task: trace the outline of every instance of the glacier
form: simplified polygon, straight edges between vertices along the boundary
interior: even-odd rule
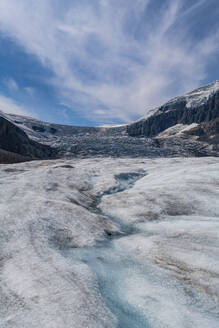
[[[219,178],[219,161],[217,157],[195,158],[114,158],[60,159],[28,162],[8,165],[4,164],[0,165],[0,290],[0,328],[33,328],[41,326],[47,328],[99,328],[103,327],[136,328],[217,328],[219,321]]]

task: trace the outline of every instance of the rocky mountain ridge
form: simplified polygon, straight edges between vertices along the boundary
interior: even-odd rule
[[[128,134],[132,136],[138,136],[143,135],[149,137],[155,137],[161,132],[177,124],[189,125],[193,123],[201,124],[200,123],[213,121],[219,117],[219,80],[206,86],[193,91],[183,96],[174,98],[165,104],[151,112],[151,114],[131,124],[127,128]]]
[[[56,155],[56,152],[57,151],[46,145],[41,144],[35,141],[30,139],[24,131],[8,120],[4,117],[0,117],[0,159],[1,163],[20,162],[29,160],[34,159],[48,159]]]
[[[156,139],[162,147],[166,147],[175,148],[176,143],[180,144],[180,148],[185,149],[184,145],[186,140],[192,142],[194,146],[199,145],[194,153],[195,156],[201,156],[205,154],[205,149],[207,148],[209,152],[214,152],[214,155],[218,156],[219,146],[219,81],[215,82],[195,90],[183,96],[174,98],[162,106],[156,109],[144,118],[127,126],[127,131],[129,135],[134,137],[141,136],[151,137]],[[203,154],[199,146],[203,145]]]
[[[100,156],[121,157],[143,157],[204,156],[218,156],[219,152],[219,128],[218,124],[219,116],[219,81],[215,82],[195,90],[183,96],[174,98],[162,106],[151,111],[143,118],[137,121],[127,125],[107,127],[90,127],[68,126],[56,124],[52,124],[37,120],[33,118],[0,112],[0,117],[10,123],[10,127],[13,131],[17,130],[18,136],[24,136],[13,139],[3,147],[0,142],[0,149],[31,158],[47,159],[55,156],[60,157],[96,157]],[[24,151],[26,142],[31,144],[29,151]],[[20,145],[18,148],[18,144],[20,139]]]

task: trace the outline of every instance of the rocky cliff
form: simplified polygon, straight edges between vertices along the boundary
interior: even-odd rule
[[[33,159],[47,159],[55,156],[56,151],[50,147],[39,143],[30,139],[23,130],[18,127],[4,117],[0,117],[0,162],[3,163],[19,162],[21,161]]]
[[[193,91],[194,92],[189,93],[184,96],[175,98],[152,112],[152,114],[134,123],[127,126],[127,131],[130,136],[140,136],[155,137],[161,132],[169,128],[178,124],[189,125],[193,123],[207,123],[213,121],[219,117],[219,80],[214,83],[210,84],[206,86]]]

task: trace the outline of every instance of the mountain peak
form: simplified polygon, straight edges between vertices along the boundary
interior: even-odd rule
[[[186,106],[187,108],[196,107],[206,103],[211,95],[212,95],[219,90],[219,80],[217,80],[213,82],[204,86],[198,88],[190,92],[189,92],[182,96],[176,97],[172,99],[166,103],[167,105],[171,104],[175,102],[186,101]]]

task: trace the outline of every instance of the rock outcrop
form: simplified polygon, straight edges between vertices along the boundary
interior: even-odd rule
[[[47,145],[43,145],[37,142],[30,139],[26,134],[26,133],[4,117],[0,117],[0,163],[6,163],[19,162],[27,160],[36,159],[47,159],[55,156],[56,151]]]
[[[192,129],[187,132],[188,136],[189,135],[199,136],[198,137],[200,141],[205,141],[216,146],[219,150],[219,117],[216,118],[216,119],[209,122],[205,122],[201,124],[198,125]]]
[[[130,136],[140,136],[155,137],[161,132],[177,124],[184,124],[188,125],[194,123],[198,123],[198,124],[206,122],[207,123],[213,121],[219,117],[219,81],[206,87],[198,89],[182,97],[175,98],[159,108],[151,115],[136,122],[127,126],[127,131]],[[206,93],[208,89],[209,93]],[[218,84],[218,91],[217,87]]]

